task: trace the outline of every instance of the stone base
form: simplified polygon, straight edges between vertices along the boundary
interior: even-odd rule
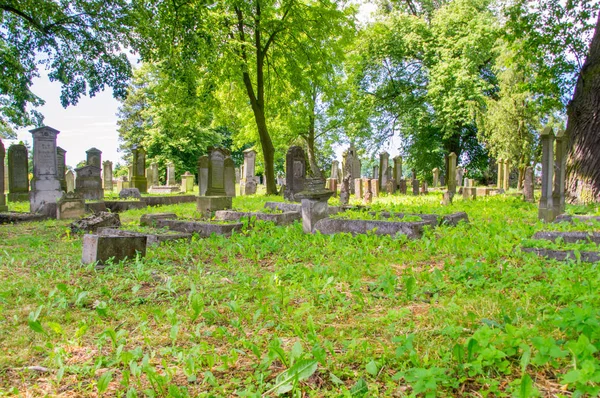
[[[147,178],[142,176],[133,176],[131,180],[129,186],[129,188],[136,188],[138,189],[140,193],[147,193],[147,187],[148,185]]]
[[[83,199],[70,198],[68,199],[63,199],[57,203],[57,208],[56,219],[76,219],[84,216],[86,211],[85,200]]]
[[[8,201],[11,202],[24,202],[29,201],[29,192],[21,192],[17,193],[9,193],[8,196]]]
[[[226,196],[197,196],[197,210],[200,212],[211,212],[219,210],[232,209],[232,197]]]
[[[61,198],[63,193],[61,190],[58,189],[54,190],[32,191],[30,193],[30,211],[36,213],[40,213],[45,214],[53,218],[56,216],[56,204],[57,200]],[[56,181],[56,182],[58,186],[58,181]]]
[[[241,223],[219,224],[215,223],[165,219],[156,219],[156,228],[167,228],[173,231],[177,231],[187,233],[197,233],[201,238],[209,237],[213,234],[229,236],[235,231],[242,230],[243,224]]]
[[[148,191],[148,193],[153,194],[163,194],[178,193],[182,190],[180,186],[152,186]]]
[[[114,264],[126,259],[134,259],[139,252],[140,257],[144,257],[146,253],[147,236],[103,236],[87,234],[83,239],[82,264],[88,264],[95,263],[104,264],[111,258]]]

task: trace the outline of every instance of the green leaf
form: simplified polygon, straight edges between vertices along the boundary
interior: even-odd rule
[[[107,389],[109,384],[112,379],[112,372],[107,372],[103,374],[102,374],[98,380],[97,385],[98,393],[100,394],[104,393]]]
[[[521,378],[519,397],[522,398],[528,398],[534,395],[535,388],[534,390],[533,386],[533,382],[530,376],[526,373]]]
[[[332,373],[330,373],[330,378],[333,384],[340,385],[344,384],[343,381],[334,374]]]
[[[46,334],[46,332],[39,321],[36,321],[28,320],[28,324],[31,329],[35,332],[43,334]]]
[[[310,377],[317,369],[318,365],[318,361],[305,359],[306,360],[299,360],[291,367],[277,376],[275,385],[269,390],[262,395],[267,395],[274,391],[279,395],[289,391],[292,389],[294,384]]]
[[[360,378],[354,385],[351,389],[350,392],[353,398],[360,398],[365,396],[368,392],[368,386],[366,382],[363,378]]]
[[[372,360],[366,365],[366,369],[368,373],[375,377],[378,373],[379,372],[379,368],[377,364],[374,360]]]

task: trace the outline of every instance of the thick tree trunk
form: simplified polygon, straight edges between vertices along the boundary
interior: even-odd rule
[[[569,138],[569,148],[567,164],[567,193],[570,202],[600,202],[600,14],[587,58],[579,75],[574,95],[567,109],[568,119],[566,134]]]

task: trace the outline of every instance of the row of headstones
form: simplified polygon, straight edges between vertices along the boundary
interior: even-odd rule
[[[551,127],[546,127],[543,131],[540,136],[542,147],[542,167],[541,190],[541,196],[538,209],[538,218],[546,222],[550,222],[565,211],[566,162],[568,138],[564,130],[561,130],[555,135]],[[529,178],[527,172],[525,174],[525,181]],[[533,180],[532,172],[531,170],[531,180]]]

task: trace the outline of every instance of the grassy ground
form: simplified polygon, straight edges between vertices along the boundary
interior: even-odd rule
[[[429,230],[423,238],[415,241],[374,235],[304,235],[299,222],[285,228],[259,222],[252,228],[227,238],[217,236],[150,248],[146,258],[125,264],[115,264],[100,271],[81,265],[81,237],[69,234],[66,220],[0,226],[0,395],[41,396],[233,396],[254,397],[284,394],[295,397],[430,396],[597,396],[600,384],[600,275],[597,264],[549,261],[519,251],[521,245],[536,246],[529,238],[538,230],[598,230],[600,225],[545,225],[537,221],[537,207],[515,198],[499,196],[468,201],[457,200],[453,206],[440,207],[440,194],[421,197],[382,197],[373,204],[375,209],[414,213],[448,213],[466,210],[472,223]],[[266,201],[280,198],[234,198],[234,208],[258,211]],[[150,209],[185,216],[195,213],[194,203]],[[136,225],[145,210],[133,210],[120,214],[124,224]],[[599,213],[599,208],[571,208],[567,210]],[[598,248],[586,243],[585,250]]]

